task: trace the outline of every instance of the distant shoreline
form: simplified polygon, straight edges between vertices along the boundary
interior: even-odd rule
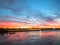
[[[3,32],[22,32],[33,31],[55,31],[60,30],[60,28],[17,28],[19,29],[15,28],[0,28],[0,33]]]

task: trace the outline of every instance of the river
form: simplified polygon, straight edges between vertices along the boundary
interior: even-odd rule
[[[29,31],[27,32],[15,32],[14,34],[12,33],[8,33],[0,34],[0,45],[60,45],[60,31]]]

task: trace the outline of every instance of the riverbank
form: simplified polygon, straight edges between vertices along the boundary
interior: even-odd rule
[[[0,28],[0,32],[18,32],[29,31],[41,31],[39,30],[44,31],[49,31],[60,30],[60,28]]]

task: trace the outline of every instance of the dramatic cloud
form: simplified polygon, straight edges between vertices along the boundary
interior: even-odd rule
[[[29,24],[33,26],[39,25],[43,25],[48,24],[46,25],[51,25],[51,21],[53,24],[60,24],[60,0],[0,0],[0,22],[6,21],[4,22],[9,21],[9,22],[13,22],[17,23],[15,22],[22,23]]]

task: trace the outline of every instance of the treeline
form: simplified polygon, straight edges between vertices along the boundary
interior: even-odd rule
[[[43,31],[47,31],[54,30],[52,31],[56,30],[60,30],[60,28],[0,28],[0,32],[15,32],[26,31],[41,31],[39,30]]]
[[[4,28],[0,28],[0,33],[4,33],[9,31],[8,30]]]

